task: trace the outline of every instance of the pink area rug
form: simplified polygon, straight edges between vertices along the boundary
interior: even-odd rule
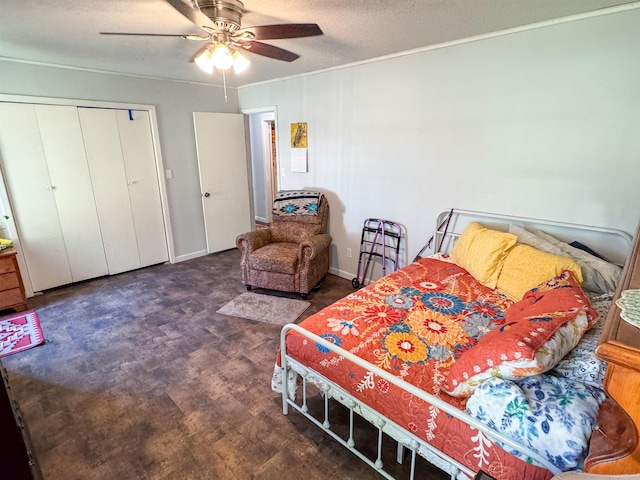
[[[44,342],[42,331],[36,311],[24,314],[0,321],[0,357],[4,357],[16,353],[23,351],[36,346]]]

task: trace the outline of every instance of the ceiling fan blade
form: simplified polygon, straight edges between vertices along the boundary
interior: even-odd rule
[[[290,62],[299,58],[299,55],[284,49],[260,42],[253,41],[242,45],[246,47],[248,52],[253,53],[275,59]]]
[[[323,33],[319,26],[313,23],[307,23],[303,24],[280,24],[248,27],[242,30],[251,31],[257,40],[283,39],[304,37],[322,35]]]
[[[143,33],[121,32],[98,32],[102,35],[121,36],[138,36],[161,37],[178,37],[191,40],[207,40],[210,38],[207,36],[202,36],[187,34],[170,34],[148,33]]]
[[[213,27],[213,23],[211,19],[197,9],[193,8],[192,6],[188,5],[181,0],[166,0],[170,5],[174,7],[177,11],[187,18],[193,23],[198,26],[202,27],[203,26]]]

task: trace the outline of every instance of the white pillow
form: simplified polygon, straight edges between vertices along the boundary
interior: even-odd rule
[[[529,231],[517,225],[511,224],[508,231],[518,236],[518,242],[526,244],[548,253],[570,258],[580,265],[583,276],[582,288],[598,294],[614,292],[621,275],[621,268],[574,247],[552,236],[541,230],[533,229]]]
[[[528,245],[548,253],[564,257],[569,257],[564,251],[555,245],[539,237],[535,234],[515,224],[510,224],[508,230],[510,233],[515,234],[518,238],[518,242]]]
[[[557,246],[578,263],[582,266],[585,279],[589,277],[589,288],[583,282],[583,287],[595,293],[605,293],[615,291],[621,277],[622,269],[618,266],[596,257],[580,249],[574,247],[550,235],[543,231],[531,228],[531,231],[539,237]]]

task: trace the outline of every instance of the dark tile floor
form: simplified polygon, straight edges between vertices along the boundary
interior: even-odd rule
[[[239,252],[232,250],[172,265],[161,265],[47,291],[29,300],[29,307],[38,312],[47,342],[41,346],[3,359],[13,391],[31,434],[35,455],[45,480],[144,479],[345,479],[383,478],[298,413],[282,416],[280,399],[270,388],[280,326],[216,314],[216,310],[246,290],[239,281]],[[349,280],[329,275],[320,289],[308,296],[312,305],[300,318],[306,317],[352,291]],[[395,445],[390,441],[385,444],[385,466],[400,478],[407,478],[407,467],[395,464]],[[420,459],[417,478],[437,480],[449,477]],[[366,422],[359,422],[358,436],[369,439],[376,434]],[[332,407],[332,417],[346,422],[344,411],[339,405]],[[317,396],[310,399],[311,409],[322,407]]]

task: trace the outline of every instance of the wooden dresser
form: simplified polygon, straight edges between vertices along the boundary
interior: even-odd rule
[[[27,307],[26,297],[23,283],[18,266],[16,255],[17,253],[13,246],[0,251],[0,310],[12,308],[17,312],[25,310]]]
[[[590,473],[607,474],[640,473],[640,442],[638,438],[638,430],[640,426],[640,329],[629,324],[620,318],[620,309],[613,303],[606,319],[596,352],[599,357],[608,362],[608,366],[604,385],[608,394],[628,415],[616,410],[616,405],[601,409],[599,422],[602,426],[602,431],[595,431],[592,437],[589,455],[585,463],[585,470]],[[619,297],[622,291],[630,289],[640,289],[640,226],[630,256],[627,262],[614,301]],[[616,419],[606,419],[601,417],[612,414]]]

